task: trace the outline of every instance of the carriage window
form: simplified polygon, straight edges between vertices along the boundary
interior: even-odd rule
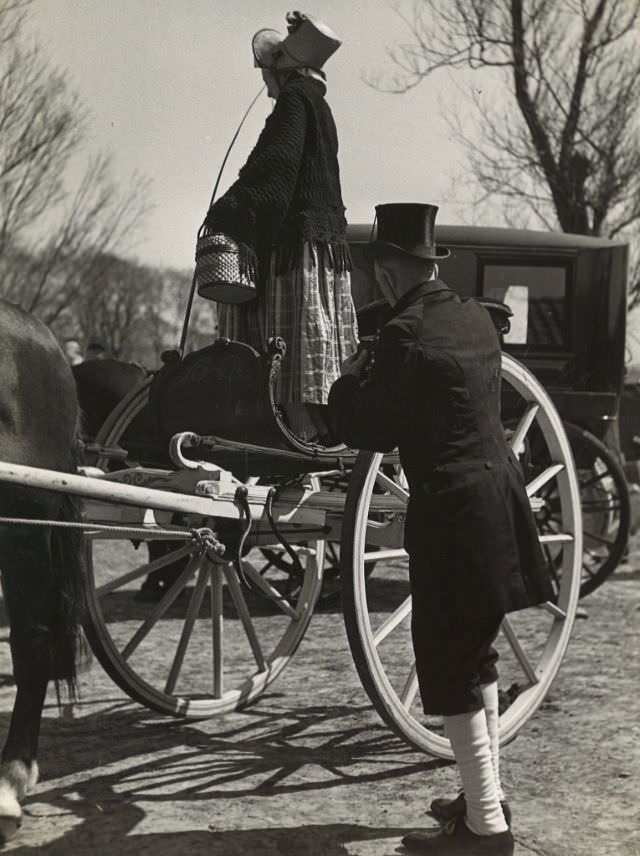
[[[511,328],[505,339],[506,344],[519,345],[533,345],[551,348],[562,348],[567,346],[567,268],[563,266],[509,265],[488,264],[483,267],[482,295],[503,301],[510,306],[514,314],[511,320]]]

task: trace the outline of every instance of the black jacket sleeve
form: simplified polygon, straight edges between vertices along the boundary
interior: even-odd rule
[[[383,330],[376,352],[374,367],[370,377],[363,384],[351,374],[337,380],[331,388],[329,398],[330,417],[340,439],[352,448],[386,452],[397,447],[404,426],[411,423],[416,405],[416,393],[422,359],[422,353],[416,340],[392,325],[388,325]]]
[[[285,87],[278,98],[273,111],[268,118],[256,145],[242,168],[236,181],[218,201],[213,204],[206,217],[206,224],[209,230],[218,230],[254,249],[261,239],[274,239],[292,203],[303,155],[307,128],[307,116],[304,101],[296,91]]]

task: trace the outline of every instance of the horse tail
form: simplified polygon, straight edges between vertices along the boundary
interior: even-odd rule
[[[81,528],[53,526],[51,530],[51,563],[53,578],[51,611],[52,617],[51,635],[52,673],[59,705],[61,701],[61,691],[64,686],[71,700],[77,698],[77,666],[79,659],[87,657],[87,644],[81,630],[86,614],[87,592],[87,572],[86,551]],[[61,494],[58,521],[71,523],[82,522],[82,500],[70,494]]]

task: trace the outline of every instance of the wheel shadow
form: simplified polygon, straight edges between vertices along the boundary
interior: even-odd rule
[[[300,856],[349,856],[354,853],[352,845],[368,842],[377,842],[375,856],[396,856],[407,851],[400,847],[401,837],[407,832],[407,828],[381,827],[352,824],[312,824],[298,827],[265,827],[246,830],[219,830],[215,829],[179,832],[159,832],[137,835],[122,839],[112,835],[108,846],[120,856],[145,856],[150,853],[156,856],[171,856],[182,852],[197,856],[277,856]],[[20,849],[21,854],[35,853],[50,856],[68,856],[72,854],[87,854],[103,851],[92,849],[108,839],[99,835],[81,836],[74,831],[60,841],[43,847],[25,847]]]
[[[41,782],[25,804],[24,841],[19,853],[84,853],[109,851],[120,853],[174,853],[186,848],[189,853],[218,853],[230,856],[236,853],[304,853],[331,856],[348,853],[347,842],[398,836],[402,831],[347,824],[334,824],[289,828],[224,829],[224,801],[248,797],[254,809],[258,800],[258,821],[271,813],[270,802],[275,796],[322,801],[321,793],[346,784],[370,784],[428,772],[446,763],[426,758],[403,744],[384,727],[364,722],[371,715],[369,706],[310,706],[290,712],[274,694],[262,698],[260,709],[215,719],[216,733],[208,733],[199,725],[157,718],[127,703],[84,716],[71,719],[44,717],[41,740]],[[196,804],[212,803],[208,816],[214,827],[200,831],[148,833],[143,828],[149,805],[151,816],[182,819],[176,802],[195,810],[198,822],[209,807]],[[56,817],[63,818],[59,825],[72,828],[50,843],[34,845],[33,835]],[[0,728],[8,724],[7,716],[0,718]],[[264,813],[259,808],[264,797]]]

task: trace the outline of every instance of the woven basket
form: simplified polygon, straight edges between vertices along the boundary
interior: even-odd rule
[[[224,234],[215,233],[201,236],[197,239],[196,252],[196,265],[195,269],[199,296],[213,301],[230,304],[244,303],[255,298],[257,293],[255,279],[246,263],[242,263],[241,253],[237,243]]]

